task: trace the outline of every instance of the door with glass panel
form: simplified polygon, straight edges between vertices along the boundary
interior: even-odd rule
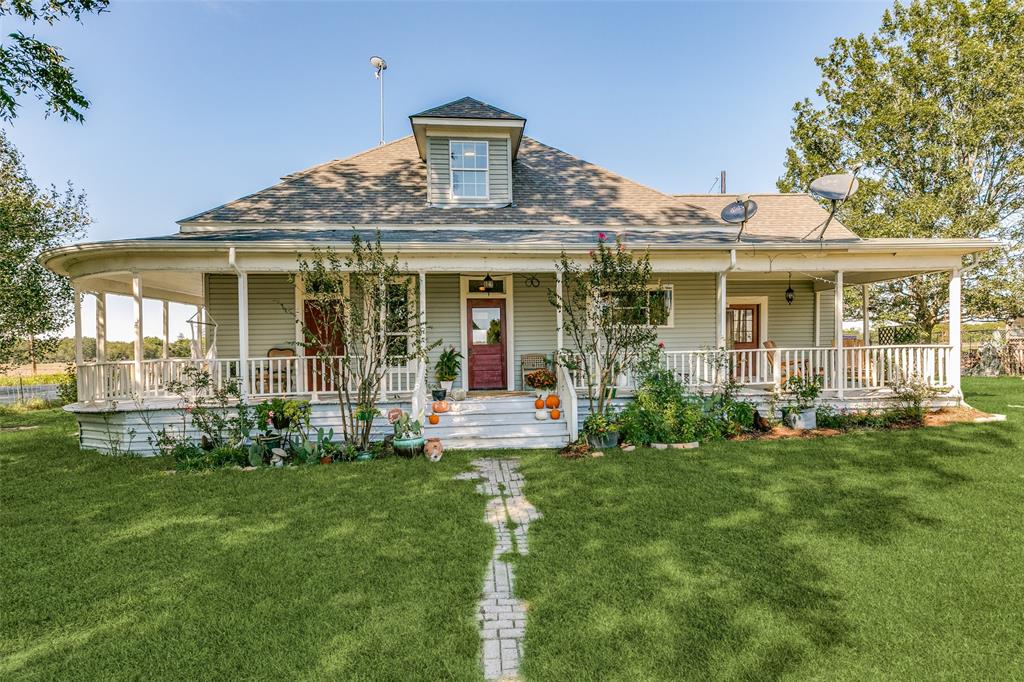
[[[505,299],[467,299],[467,310],[468,386],[470,390],[507,389],[506,326]]]
[[[760,354],[756,352],[759,347],[759,314],[760,306],[756,304],[733,304],[728,306],[727,313],[728,349],[752,352],[731,354],[731,372],[734,380],[747,383],[756,383],[762,372]]]

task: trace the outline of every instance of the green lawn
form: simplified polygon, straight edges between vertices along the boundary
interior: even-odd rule
[[[693,451],[616,453],[594,460],[567,461],[547,453],[520,454],[528,498],[545,516],[530,526],[530,555],[517,559],[518,593],[530,603],[524,675],[530,679],[627,679],[948,677],[1005,678],[1019,676],[1024,664],[1024,411],[1024,385],[1018,379],[964,381],[972,405],[1010,415],[1010,422],[767,443],[719,443]],[[119,459],[77,451],[72,418],[59,412],[0,413],[0,426],[39,425],[38,429],[0,434],[0,678],[191,678],[480,679],[474,607],[494,538],[472,483],[450,479],[472,456],[451,453],[440,463],[394,461],[270,471],[164,475],[161,460]]]

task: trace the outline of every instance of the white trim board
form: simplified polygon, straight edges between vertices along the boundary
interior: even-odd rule
[[[502,280],[504,284],[504,293],[489,293],[470,291],[468,285],[470,279],[480,279],[489,273],[481,272],[477,274],[460,274],[459,313],[460,327],[459,349],[463,356],[460,371],[463,381],[464,389],[469,390],[468,382],[467,313],[466,301],[471,298],[478,299],[502,299],[506,300],[505,313],[507,318],[506,337],[506,390],[511,391],[515,390],[515,371],[513,294],[514,280],[514,274],[490,275],[496,280]]]

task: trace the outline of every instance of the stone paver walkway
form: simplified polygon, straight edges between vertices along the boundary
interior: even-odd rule
[[[527,531],[529,523],[542,515],[522,496],[523,477],[517,470],[519,462],[513,459],[479,459],[472,462],[478,472],[467,472],[457,477],[464,479],[482,479],[477,490],[491,497],[487,504],[485,518],[496,530],[497,542],[485,576],[482,596],[479,602],[477,615],[483,647],[482,661],[485,678],[491,680],[517,680],[526,620],[526,608],[523,602],[514,598],[514,570],[512,565],[503,560],[503,555],[516,550],[521,555],[527,554]]]

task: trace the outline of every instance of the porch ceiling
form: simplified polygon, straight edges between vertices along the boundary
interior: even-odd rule
[[[181,303],[199,305],[203,304],[204,289],[202,272],[147,271],[142,276],[142,294],[144,298],[163,300]],[[130,272],[112,272],[78,278],[76,282],[80,289],[100,293],[108,293],[132,296],[132,276]]]

